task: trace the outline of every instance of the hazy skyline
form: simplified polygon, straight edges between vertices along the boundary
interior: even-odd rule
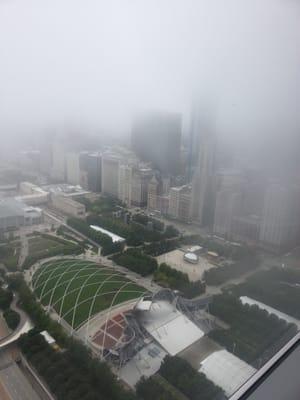
[[[186,128],[192,99],[197,96],[205,103],[206,96],[215,100],[218,132],[233,142],[240,138],[245,145],[255,137],[254,146],[260,148],[272,136],[275,144],[278,137],[292,137],[300,134],[300,24],[300,4],[293,0],[230,0],[226,2],[219,0],[151,0],[72,1],[0,0],[0,133],[4,140],[30,132],[41,134],[67,126],[94,132],[115,132],[128,135],[132,116],[138,108],[162,109],[183,113]]]

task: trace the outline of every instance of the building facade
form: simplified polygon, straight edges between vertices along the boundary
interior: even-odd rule
[[[172,217],[186,222],[190,221],[191,217],[191,187],[186,185],[179,187],[171,187],[169,197],[169,207],[168,214]]]
[[[86,213],[86,209],[84,205],[68,197],[67,197],[60,195],[52,195],[51,198],[52,203],[53,207],[67,215],[77,218],[85,218]]]
[[[148,190],[149,184],[153,175],[153,170],[149,168],[138,168],[133,170],[132,176],[131,195],[131,199],[132,205],[136,206],[143,207],[147,206],[148,196]]]
[[[80,158],[80,154],[76,152],[68,152],[66,155],[66,179],[69,184],[78,185],[82,184],[81,183],[81,179]]]
[[[260,241],[265,245],[278,248],[283,248],[295,245],[299,241],[300,221],[300,201],[300,190],[298,186],[277,184],[270,184],[266,191],[260,233]]]
[[[215,136],[203,135],[200,146],[200,152],[198,162],[192,181],[192,197],[191,216],[194,221],[198,221],[202,226],[212,225],[213,223],[215,208],[216,184],[216,162],[215,158],[216,150],[216,145]]]
[[[119,194],[119,173],[120,159],[117,155],[111,154],[103,154],[102,157],[101,177],[102,187],[102,192],[106,194],[117,198]]]
[[[132,177],[133,173],[132,168],[131,166],[126,164],[127,165],[120,165],[119,168],[119,191],[118,198],[129,207],[131,206],[132,202]]]
[[[81,182],[84,187],[89,190],[96,193],[101,192],[101,176],[102,162],[101,153],[97,152],[82,152],[80,155]]]

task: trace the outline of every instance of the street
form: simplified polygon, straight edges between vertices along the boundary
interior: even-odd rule
[[[2,394],[5,396],[0,399],[9,400],[40,400],[40,398],[34,390],[16,363],[13,359],[8,349],[0,351],[0,395]]]

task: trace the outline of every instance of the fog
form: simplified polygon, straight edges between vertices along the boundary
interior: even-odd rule
[[[137,0],[50,0],[0,0],[0,134],[4,144],[25,138],[65,129],[101,134],[128,135],[133,114],[140,108],[165,109],[183,113],[185,131],[187,130],[191,105],[195,98],[202,102],[212,98],[218,132],[231,144],[237,143],[244,148],[252,147],[258,151],[275,146],[281,149],[282,140],[294,139],[300,131],[300,3],[295,0]]]

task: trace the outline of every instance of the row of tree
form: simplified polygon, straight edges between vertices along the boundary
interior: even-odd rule
[[[83,220],[76,218],[69,218],[67,222],[69,226],[75,229],[89,238],[101,246],[101,254],[106,255],[118,252],[123,250],[124,244],[120,242],[113,242],[110,236],[101,232],[95,230],[91,228],[89,223]]]
[[[27,334],[20,337],[19,344],[23,353],[36,370],[44,379],[52,392],[58,400],[104,400],[135,399],[134,393],[125,393],[120,387],[109,369],[104,365],[91,358],[85,359],[85,354],[81,354],[81,348],[74,344],[73,347],[63,352],[54,350],[37,331],[33,330]]]
[[[163,232],[165,228],[164,223],[154,218],[148,217],[147,215],[143,214],[134,214],[132,218],[133,220],[134,221],[141,224],[147,227],[150,221],[152,224],[153,229],[157,231]]]
[[[90,212],[100,214],[98,213],[105,214],[110,214],[118,209],[118,206],[122,206],[122,202],[117,199],[107,196],[102,196],[96,200],[92,201],[83,196],[76,199],[81,203],[85,205],[87,211]]]
[[[262,359],[264,353],[268,352],[270,357],[269,349],[276,348],[276,343],[282,340],[283,336],[287,340],[293,336],[297,330],[297,326],[288,324],[283,320],[272,314],[271,315],[255,306],[243,305],[237,297],[227,294],[215,296],[210,307],[210,313],[218,317],[230,325],[230,329],[217,329],[210,332],[209,336],[223,346],[229,351],[234,353],[240,358],[256,367],[259,365],[259,359]]]
[[[13,298],[13,293],[11,290],[7,290],[0,287],[0,307],[3,312],[3,316],[9,328],[13,330],[16,329],[19,324],[20,320],[20,314],[15,311],[10,309],[10,306],[12,302]]]
[[[205,284],[200,281],[191,282],[187,274],[180,271],[174,269],[165,263],[162,263],[159,267],[154,273],[154,280],[162,286],[181,291],[185,298],[192,298],[205,292]]]
[[[4,310],[10,307],[10,305],[13,299],[13,294],[11,290],[7,290],[0,287],[0,307],[3,311]]]
[[[59,345],[66,350],[62,353],[57,353],[52,350],[45,353],[36,352],[36,357],[41,363],[45,362],[43,372],[50,369],[51,373],[44,375],[39,371],[49,385],[51,389],[55,391],[54,382],[48,381],[48,376],[56,376],[56,379],[60,379],[59,375],[63,376],[60,382],[66,382],[67,386],[61,387],[62,391],[57,387],[56,395],[58,399],[69,400],[67,399],[96,400],[102,399],[113,400],[136,400],[136,396],[130,391],[124,390],[115,378],[107,364],[101,362],[93,357],[87,347],[71,337],[67,336],[60,324],[50,318],[36,300],[34,295],[27,286],[22,276],[9,277],[10,288],[19,292],[20,305],[30,316],[36,327],[37,331],[48,331],[55,339]],[[62,354],[69,360],[66,365],[60,356],[60,362],[53,367],[55,362],[46,364],[47,360],[52,360],[52,354]],[[26,355],[26,350],[34,352],[35,344],[35,339],[32,343],[24,341],[22,346]],[[42,346],[45,346],[45,342],[40,337],[39,344],[42,340]],[[46,344],[47,349],[51,348]],[[23,337],[31,336],[30,334]]]
[[[8,270],[12,271],[16,271],[17,269],[19,256],[20,246],[20,242],[16,242],[12,243],[1,243],[0,248],[0,262],[4,264]]]
[[[11,330],[15,330],[18,326],[20,322],[20,314],[17,312],[9,308],[5,310],[4,309],[3,316],[8,326]]]
[[[240,295],[246,295],[271,306],[300,320],[300,272],[299,270],[284,268],[273,268],[268,271],[260,271],[253,275],[245,282],[235,287],[234,292]]]
[[[204,374],[200,373],[193,369],[189,363],[178,357],[172,357],[167,355],[163,361],[159,370],[159,374],[182,393],[190,400],[201,400],[224,399],[225,397],[222,389],[206,378]],[[151,380],[143,379],[137,384],[137,393],[143,400],[160,399],[174,399],[174,397],[155,397],[159,392],[161,386],[155,379],[151,378],[149,379]]]
[[[177,239],[172,239],[168,240],[162,240],[158,242],[155,242],[144,245],[143,249],[146,254],[150,255],[155,257],[178,248],[179,243]]]
[[[98,225],[103,228],[108,230],[120,236],[125,238],[128,245],[131,246],[138,246],[146,242],[154,242],[162,240],[164,236],[161,232],[150,230],[138,223],[134,222],[128,224],[124,222],[120,219],[109,216],[91,215],[87,217],[88,224]]]
[[[157,269],[158,265],[156,259],[149,256],[143,253],[141,249],[130,248],[123,252],[112,256],[112,258],[117,264],[127,268],[132,271],[136,272],[142,276],[146,276],[154,273]]]
[[[250,271],[255,270],[259,265],[259,261],[258,257],[254,254],[247,254],[242,258],[237,261],[233,262],[232,264],[228,264],[223,266],[214,267],[209,269],[204,272],[204,278],[205,282],[209,285],[218,285],[222,284],[231,279],[235,279]]]
[[[139,398],[143,400],[151,400],[155,399],[160,400],[187,400],[187,397],[180,392],[172,385],[159,374],[155,374],[148,378],[143,377],[138,383],[136,388]]]

